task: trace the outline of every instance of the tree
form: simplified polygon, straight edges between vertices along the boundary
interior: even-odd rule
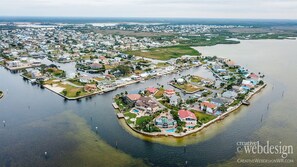
[[[120,71],[121,74],[126,75],[131,73],[132,71],[131,67],[130,66],[120,65],[118,66],[111,71]]]
[[[62,94],[66,96],[68,92],[65,90],[64,91],[63,89]]]
[[[80,96],[81,92],[82,91],[77,91],[76,94],[76,96]]]
[[[227,85],[226,89],[229,90],[231,90],[233,85],[232,84],[228,84],[230,85]]]
[[[227,110],[227,107],[223,105],[219,107],[218,106],[218,110],[224,112],[228,111]]]

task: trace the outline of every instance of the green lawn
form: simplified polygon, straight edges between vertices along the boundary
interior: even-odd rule
[[[216,116],[207,114],[205,113],[193,110],[191,110],[196,116],[199,121],[203,123],[206,123],[216,118]]]
[[[136,125],[140,125],[144,122],[150,121],[152,118],[151,116],[143,116],[136,119]]]
[[[162,97],[164,92],[164,89],[160,89],[154,96],[156,97],[154,98],[158,98],[157,99]]]
[[[61,92],[58,92],[61,94],[67,97],[71,98],[75,97],[84,96],[92,93],[94,92],[87,92],[83,89],[85,88],[77,87],[75,87],[71,85],[63,83],[59,81],[53,80],[48,80],[43,83],[43,85],[53,85],[51,86],[55,85],[59,87],[63,88],[65,89]]]
[[[123,101],[121,98],[115,98],[115,100],[114,100],[119,107],[121,111],[122,110],[126,112],[128,112],[130,109]]]
[[[168,60],[172,58],[176,58],[180,57],[184,55],[200,55],[200,53],[194,49],[188,46],[183,46],[179,45],[177,46],[164,47],[158,48],[154,48],[146,50],[128,51],[124,52],[127,54],[143,57],[155,59],[162,60]]]
[[[136,116],[136,114],[129,112],[128,112],[124,113],[124,115],[125,117],[129,117],[129,119],[126,120],[128,124],[134,124],[133,120],[132,122],[131,119],[131,118],[135,118]]]
[[[84,86],[85,84],[86,83],[82,83],[78,80],[80,79],[68,79],[68,81],[78,86]]]
[[[83,88],[78,88],[68,84],[59,84],[59,86],[65,88],[62,92],[59,92],[62,94],[66,96],[71,98],[74,97],[83,96],[91,93],[85,92]],[[66,94],[62,93],[64,92],[68,92]],[[79,93],[76,92],[81,92]]]
[[[178,88],[183,90],[187,92],[196,92],[202,89],[198,87],[188,83],[186,84],[174,84],[174,86],[176,86]]]
[[[135,118],[136,116],[136,114],[130,112],[126,112],[125,111],[124,116],[126,116],[130,118]]]
[[[191,82],[193,82],[197,83],[202,82],[200,81],[204,78],[197,76],[191,76]]]
[[[159,63],[155,65],[158,67],[156,68],[160,68],[167,67],[170,65],[166,63]]]

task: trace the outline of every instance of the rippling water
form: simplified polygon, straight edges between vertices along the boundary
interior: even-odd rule
[[[166,84],[170,78],[178,77],[178,75],[169,75],[157,80],[150,80],[144,84],[133,85],[109,93],[78,101],[67,101],[49,91],[32,85],[24,80],[17,74],[13,74],[1,67],[0,72],[0,89],[4,91],[5,95],[0,101],[0,120],[6,120],[6,127],[0,126],[0,166],[7,166],[120,166],[141,166],[145,164],[157,166],[184,166],[187,160],[188,166],[206,166],[210,164],[223,163],[236,165],[236,142],[254,140],[277,142],[279,141],[296,146],[297,128],[295,119],[297,115],[296,106],[296,67],[297,41],[285,40],[263,40],[259,41],[243,41],[237,45],[219,45],[210,47],[196,48],[206,55],[214,55],[222,57],[228,57],[255,72],[259,71],[265,74],[268,86],[251,100],[251,105],[247,107],[242,107],[239,111],[235,112],[223,121],[219,122],[196,134],[181,139],[167,138],[159,138],[155,139],[143,137],[123,129],[116,117],[111,104],[112,97],[116,94],[125,90],[134,91],[159,83]],[[193,69],[184,73],[201,73],[200,69]],[[49,155],[47,159],[43,156],[46,150]],[[271,104],[268,111],[267,104]],[[97,125],[98,131],[94,131]],[[282,98],[283,91],[285,92]],[[262,114],[263,118],[261,123]]]

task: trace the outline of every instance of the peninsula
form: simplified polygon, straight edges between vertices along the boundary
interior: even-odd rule
[[[212,73],[214,79],[204,78],[197,75],[191,75],[181,76],[172,80],[166,85],[159,85],[159,87],[148,87],[135,93],[124,92],[115,96],[113,105],[116,110],[119,119],[124,119],[128,126],[135,131],[144,135],[153,136],[165,136],[182,137],[199,131],[215,122],[223,119],[230,113],[237,109],[242,105],[249,105],[248,100],[255,94],[265,87],[266,85],[262,79],[264,75],[260,73],[253,73],[237,64],[230,59],[214,57],[204,57],[200,56],[196,58],[181,58],[175,59],[175,63],[180,61],[187,62],[191,62],[191,59],[197,59],[195,62],[199,64],[197,70],[203,69]]]

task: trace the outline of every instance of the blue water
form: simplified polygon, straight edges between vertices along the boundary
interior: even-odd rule
[[[134,109],[133,108],[133,112],[138,113],[139,111],[140,110]]]
[[[174,128],[172,129],[165,130],[167,131],[165,132],[172,133],[176,131],[176,129]]]

